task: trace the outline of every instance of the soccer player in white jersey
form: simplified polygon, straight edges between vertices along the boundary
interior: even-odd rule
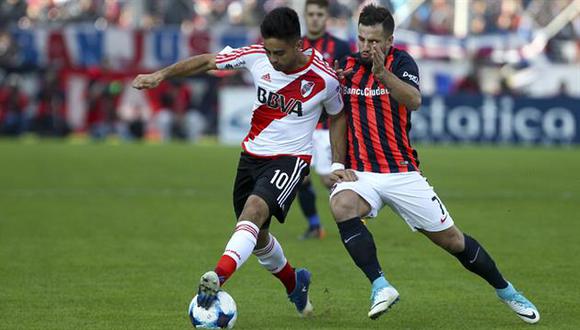
[[[290,301],[294,303],[299,313],[304,316],[310,314],[312,309],[308,296],[311,274],[307,269],[294,269],[288,262],[278,241],[268,230],[273,215],[283,223],[298,188],[309,171],[309,163],[311,159],[312,135],[323,109],[331,119],[331,142],[336,150],[344,150],[344,117],[341,111],[343,106],[339,83],[334,72],[324,60],[321,54],[313,49],[302,50],[302,45],[299,20],[295,11],[286,7],[273,9],[265,18],[260,27],[264,45],[254,45],[237,49],[226,48],[218,54],[203,54],[182,61],[156,72],[137,76],[132,85],[139,89],[156,87],[162,80],[181,75],[191,75],[217,69],[247,69],[253,76],[256,92],[250,131],[242,143],[243,150],[239,161],[233,194],[237,223],[234,231],[215,269],[202,275],[198,289],[198,303],[205,308],[209,307],[223,284],[253,253],[262,265],[282,282],[286,289]],[[345,156],[337,154],[338,158]]]

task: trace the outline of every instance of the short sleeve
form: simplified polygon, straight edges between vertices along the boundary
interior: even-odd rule
[[[227,70],[239,69],[244,68],[251,69],[257,60],[266,54],[266,53],[262,45],[252,45],[250,46],[234,49],[228,46],[226,47],[216,55],[216,65],[218,69]]]
[[[393,63],[393,73],[400,79],[404,82],[420,90],[419,83],[419,72],[418,67],[416,63],[411,56],[404,52],[401,56],[400,60]]]
[[[327,81],[327,93],[326,98],[323,102],[324,108],[326,112],[330,115],[335,115],[339,113],[343,108],[343,101],[341,93],[341,89],[338,80],[332,78]]]

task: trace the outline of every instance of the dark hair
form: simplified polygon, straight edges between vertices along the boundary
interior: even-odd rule
[[[305,5],[305,7],[309,5],[316,5],[323,8],[328,9],[329,7],[329,1],[327,0],[306,0]]]
[[[388,35],[392,34],[394,30],[394,19],[392,15],[389,10],[381,6],[376,6],[371,4],[364,7],[361,12],[359,18],[359,23],[366,26],[370,26],[378,24],[382,24],[384,32]]]
[[[299,19],[297,14],[293,9],[286,7],[280,7],[274,9],[267,14],[260,26],[261,34],[263,39],[271,38],[275,38],[287,41],[294,41],[299,39],[301,34]]]

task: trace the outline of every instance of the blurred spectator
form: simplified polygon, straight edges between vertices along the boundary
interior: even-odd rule
[[[21,18],[26,16],[27,12],[27,4],[26,0],[0,0],[0,30],[8,25],[12,23],[18,22]]]
[[[186,114],[191,107],[191,93],[184,83],[178,80],[173,80],[159,86],[160,92],[160,108],[157,114],[157,124],[162,140],[178,139],[183,140],[187,138],[187,131]]]
[[[451,34],[453,26],[453,9],[450,0],[433,0],[431,6],[429,18],[427,24],[427,32],[434,34]]]
[[[499,32],[506,32],[515,31],[519,24],[520,18],[518,13],[522,11],[521,5],[521,1],[512,0],[510,1],[502,1],[500,7],[500,11],[496,19],[495,24]]]
[[[160,12],[164,13],[163,14],[163,20],[164,24],[174,25],[181,25],[184,21],[188,21],[193,19],[194,15],[193,1],[187,0],[160,0],[156,2],[162,7]]]
[[[469,94],[473,95],[482,93],[481,92],[480,79],[478,66],[474,65],[469,74],[464,77],[457,82],[453,89],[453,94]]]
[[[156,123],[159,134],[162,141],[167,141],[171,140],[174,136],[175,129],[174,128],[174,116],[173,112],[174,102],[173,96],[167,93],[161,94],[161,101],[160,99],[161,107],[156,116]]]
[[[119,33],[123,29],[147,30],[172,25],[180,27],[182,32],[210,31],[206,35],[208,47],[236,42],[240,40],[253,42],[258,34],[258,26],[265,13],[277,6],[286,5],[295,6],[302,1],[277,0],[0,0],[0,74],[17,72],[25,77],[26,85],[16,86],[15,93],[5,81],[0,88],[0,120],[3,134],[18,134],[28,127],[39,135],[63,136],[68,130],[65,124],[66,102],[71,99],[59,77],[66,76],[60,72],[49,72],[45,77],[47,44],[39,31],[62,31],[65,24],[84,23],[82,29],[96,28],[107,33]],[[459,74],[446,72],[433,78],[436,93],[516,93],[509,88],[508,79],[500,80],[498,67],[539,59],[540,63],[580,63],[580,15],[571,21],[530,58],[522,55],[524,46],[529,46],[537,32],[548,25],[571,4],[573,0],[468,0],[468,39],[460,42],[453,38],[456,0],[426,0],[416,9],[409,0],[374,0],[396,12],[398,31],[395,40],[400,40],[403,33],[409,34],[407,50],[420,52],[425,59],[442,59],[448,62],[475,54],[479,57],[469,73],[457,81]],[[215,134],[217,129],[219,87],[244,83],[242,74],[234,74],[225,78],[207,75],[177,84],[157,95],[133,95],[119,109],[120,89],[118,82],[105,81],[103,73],[89,74],[93,79],[83,100],[82,109],[87,109],[85,128],[95,138],[100,139],[115,133],[130,139],[144,137],[154,117],[164,139],[194,138],[200,134]],[[103,57],[101,68],[115,69],[123,77],[131,74],[152,55],[150,32],[145,30],[145,38],[127,47],[119,47],[118,59]],[[354,43],[358,11],[369,1],[357,0],[330,0],[329,29]],[[69,34],[63,40],[50,45],[57,54],[67,47],[66,54],[72,58],[80,52],[78,48],[60,45],[71,40]],[[108,44],[101,49],[96,47],[85,53],[90,56],[112,46]],[[92,48],[95,36],[89,34],[84,45]],[[199,41],[194,38],[187,46],[199,51]],[[429,46],[423,34],[436,34]],[[139,60],[127,64],[134,54]],[[126,41],[130,43],[139,38],[131,36]],[[83,84],[77,93],[85,93]],[[125,94],[129,88],[122,82]],[[107,36],[103,40],[118,40]],[[574,82],[566,82],[569,89]],[[121,29],[104,29],[113,26]],[[45,47],[40,52],[35,47]]]
[[[14,67],[17,61],[18,51],[16,46],[13,42],[12,38],[9,32],[0,30],[0,68],[10,68]]]
[[[116,91],[114,85],[107,82],[94,79],[89,84],[86,97],[88,105],[87,122],[87,128],[92,138],[96,140],[100,140],[118,133],[117,126],[117,111],[116,107],[118,102],[118,91]],[[132,128],[131,133],[136,137],[141,138],[143,129],[138,127],[139,123],[131,122]]]
[[[28,98],[20,89],[20,81],[19,77],[15,75],[10,75],[4,82],[0,82],[0,135],[17,136],[25,131],[26,125],[25,111],[28,104],[29,103]]]
[[[70,130],[66,122],[65,113],[65,94],[56,71],[51,70],[46,72],[40,86],[37,95],[37,110],[32,122],[32,131],[36,132],[39,136],[48,136],[61,137],[67,135]]]

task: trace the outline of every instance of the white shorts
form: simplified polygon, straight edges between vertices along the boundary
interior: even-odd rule
[[[386,205],[390,206],[393,211],[403,218],[413,231],[420,229],[432,232],[438,232],[451,227],[454,223],[443,203],[436,194],[433,188],[419,172],[390,173],[386,174],[380,173],[354,171],[358,177],[358,181],[337,183],[331,193],[330,199],[340,191],[349,190],[354,191],[370,204],[371,210],[367,217],[376,217],[379,211]]]
[[[329,133],[329,130],[323,129],[316,129],[313,133],[313,151],[312,156],[311,167],[315,170],[317,174],[322,175],[329,175],[331,171],[332,156]]]

